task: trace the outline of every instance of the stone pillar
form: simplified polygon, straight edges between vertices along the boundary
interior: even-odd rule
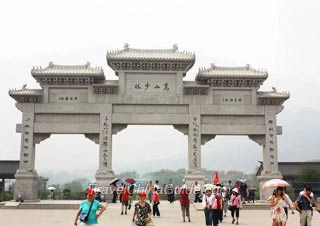
[[[103,108],[100,114],[100,124],[99,147],[99,168],[96,173],[96,183],[97,181],[99,187],[108,187],[111,180],[114,179],[115,175],[112,169],[112,105],[108,104],[104,110]]]
[[[190,186],[197,180],[202,186],[204,183],[204,175],[201,169],[201,123],[200,106],[198,105],[190,105],[189,108],[189,119],[188,142],[188,168],[187,173],[185,176],[185,180],[188,185],[189,186]]]
[[[21,140],[20,163],[19,168],[15,174],[14,197],[16,200],[18,197],[18,195],[22,195],[23,200],[37,200],[38,191],[37,184],[38,179],[38,175],[35,169],[35,153],[34,130],[34,104],[27,104],[24,106],[22,122]]]
[[[261,174],[258,178],[260,185],[260,200],[266,200],[271,193],[273,189],[262,189],[262,185],[267,181],[271,179],[282,178],[282,176],[278,169],[278,154],[277,133],[276,110],[276,106],[265,106],[265,121],[266,133],[265,138],[263,144],[263,170]]]

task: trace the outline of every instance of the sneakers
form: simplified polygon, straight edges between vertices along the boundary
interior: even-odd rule
[[[121,215],[123,215],[123,211],[122,210]]]
[[[232,224],[234,224],[235,220],[234,218],[232,221]]]
[[[239,225],[238,221],[237,220],[236,225]]]

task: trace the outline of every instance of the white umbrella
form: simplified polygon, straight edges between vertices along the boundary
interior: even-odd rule
[[[51,186],[52,187],[48,187],[48,190],[51,191],[56,190],[56,188]]]
[[[93,188],[93,189],[97,194],[97,192],[101,192],[100,188]]]
[[[268,181],[263,184],[262,188],[270,188],[285,187],[290,186],[289,183],[288,183],[285,181],[281,179],[272,179]]]
[[[210,184],[205,184],[204,187],[209,187],[214,188],[215,186],[216,185],[212,184],[208,183]]]

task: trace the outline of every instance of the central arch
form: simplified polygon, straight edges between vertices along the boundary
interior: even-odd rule
[[[113,135],[113,167],[116,172],[127,170],[136,170],[140,173],[144,173],[147,171],[156,171],[162,169],[171,169],[186,168],[188,143],[187,137],[175,130],[172,126],[166,125],[128,125],[127,128],[116,135]],[[174,161],[170,161],[173,157]]]

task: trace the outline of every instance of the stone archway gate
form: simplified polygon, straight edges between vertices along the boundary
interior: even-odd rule
[[[99,166],[96,173],[97,183],[101,186],[106,186],[110,180],[114,178],[114,173],[112,167],[112,135],[131,125],[172,125],[178,130],[188,136],[188,169],[185,178],[190,185],[195,180],[203,182],[204,176],[201,170],[201,146],[218,135],[245,135],[263,147],[263,170],[262,175],[259,179],[261,184],[269,178],[282,178],[278,170],[278,153],[277,136],[281,134],[282,128],[277,126],[276,115],[284,109],[282,105],[289,97],[288,93],[280,93],[275,90],[268,92],[258,91],[262,83],[267,79],[268,75],[267,71],[255,70],[248,65],[244,67],[220,67],[213,65],[209,68],[200,68],[194,81],[183,81],[183,78],[195,62],[195,54],[184,51],[179,51],[176,45],[171,49],[150,50],[132,49],[126,44],[122,50],[111,51],[107,52],[107,63],[115,72],[119,80],[106,80],[102,68],[91,67],[89,63],[82,65],[56,65],[51,63],[46,68],[34,67],[31,71],[32,76],[38,81],[42,89],[28,89],[24,87],[19,90],[10,90],[8,94],[17,101],[16,106],[23,114],[22,123],[16,126],[17,133],[21,133],[21,143],[20,166],[16,173],[15,194],[24,194],[26,200],[37,200],[36,182],[38,177],[35,167],[35,146],[52,134],[82,134],[99,145]],[[260,198],[265,198],[263,191]]]

